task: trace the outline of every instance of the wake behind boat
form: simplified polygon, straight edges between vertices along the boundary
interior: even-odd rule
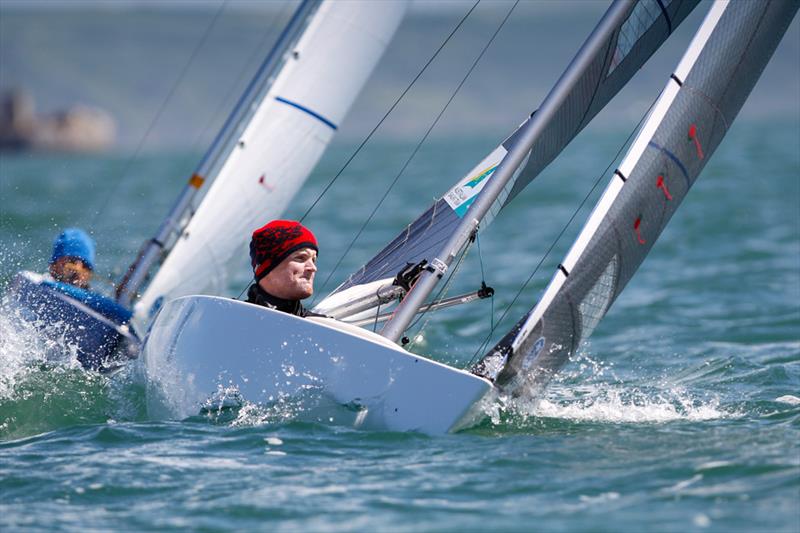
[[[321,322],[281,316],[269,310],[192,295],[169,304],[156,319],[143,353],[151,392],[173,416],[187,416],[221,391],[255,402],[310,387],[354,407],[353,426],[366,422],[387,429],[415,429],[435,433],[454,430],[470,422],[484,397],[496,394],[535,397],[589,336],[643,260],[729,128],[798,9],[797,3],[776,1],[759,3],[716,0],[662,93],[575,244],[555,274],[542,299],[472,368],[472,375],[387,345],[387,341],[401,342],[416,314],[439,303],[426,300],[483,229],[571,140],[621,88],[696,5],[697,1],[619,1],[613,4],[540,107],[512,135],[385,248],[316,308],[343,321]],[[379,338],[342,322],[397,303]],[[240,330],[230,317],[248,323],[252,330]]]

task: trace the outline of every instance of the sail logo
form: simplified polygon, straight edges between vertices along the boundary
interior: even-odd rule
[[[478,194],[483,188],[487,180],[493,173],[498,165],[497,164],[485,169],[475,176],[463,183],[456,186],[445,194],[445,200],[460,218],[464,216],[476,198]]]
[[[525,370],[529,370],[535,360],[541,352],[545,345],[545,337],[539,337],[535,342],[530,352],[527,354],[522,363],[522,368]]]

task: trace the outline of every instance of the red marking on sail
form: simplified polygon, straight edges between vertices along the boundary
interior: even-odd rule
[[[658,188],[662,190],[667,200],[672,200],[672,197],[668,190],[662,174],[657,177],[657,182],[656,184],[657,188]]]
[[[696,148],[698,158],[703,160],[704,156],[701,145],[697,136],[697,129],[695,124],[692,124],[689,129],[688,135],[690,140],[693,140]]]
[[[641,217],[639,217],[635,220],[634,225],[634,230],[636,234],[637,238],[639,244],[644,245],[646,242],[641,235],[640,230],[641,221]]]
[[[259,184],[270,192],[274,191],[274,186],[270,185],[271,184],[266,183],[265,176],[266,175],[262,174],[258,181]]]

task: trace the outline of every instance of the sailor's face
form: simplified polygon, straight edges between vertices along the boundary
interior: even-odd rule
[[[313,293],[313,286],[316,270],[317,251],[309,248],[303,248],[292,253],[286,258],[266,276],[259,281],[261,288],[274,296],[288,300],[300,300],[310,297]]]
[[[93,275],[92,270],[80,259],[69,257],[64,257],[57,259],[54,263],[50,265],[50,275],[57,281],[70,284],[84,289],[88,288]]]

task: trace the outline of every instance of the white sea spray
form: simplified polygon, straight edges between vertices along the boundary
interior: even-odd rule
[[[581,353],[568,369],[557,375],[544,391],[538,390],[531,395],[514,397],[497,394],[482,403],[481,411],[496,425],[501,423],[504,413],[515,419],[547,418],[586,422],[623,423],[663,423],[677,421],[701,421],[739,417],[740,413],[723,408],[719,396],[706,394],[702,390],[694,391],[685,385],[678,385],[667,379],[659,379],[645,386],[642,382],[628,383],[616,375],[612,363],[603,363],[588,353]]]
[[[42,364],[54,364],[67,368],[79,368],[76,349],[64,341],[63,335],[50,336],[39,330],[40,323],[28,320],[22,315],[23,311],[12,303],[7,295],[0,299],[0,364],[3,370],[0,374],[0,400],[13,398],[17,387],[30,375],[37,372]],[[58,331],[58,324],[53,324],[51,329]]]

